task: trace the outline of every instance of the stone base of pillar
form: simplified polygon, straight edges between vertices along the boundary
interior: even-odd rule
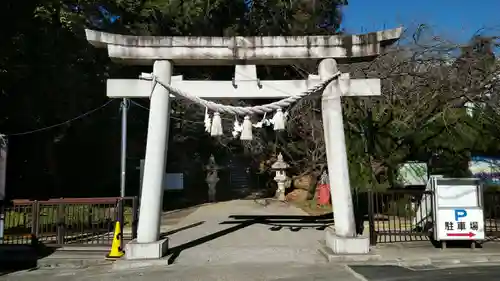
[[[125,247],[125,258],[128,260],[154,259],[159,259],[166,256],[168,248],[168,238],[160,240],[149,243],[138,243],[135,239],[128,243]]]
[[[275,198],[280,201],[285,201],[286,199],[285,192],[281,191],[278,190],[275,195]]]
[[[331,249],[334,254],[341,255],[345,254],[349,255],[356,254],[368,254],[370,250],[370,242],[368,237],[361,236],[353,237],[342,237],[337,235],[333,227],[328,227],[325,231],[325,238],[326,246]]]

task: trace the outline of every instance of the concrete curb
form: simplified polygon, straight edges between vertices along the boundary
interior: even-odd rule
[[[57,268],[70,269],[79,269],[91,267],[93,266],[112,265],[115,261],[105,260],[104,258],[100,259],[72,259],[50,258],[44,258],[39,260],[38,260],[37,264],[38,268],[53,269]]]
[[[328,262],[348,264],[351,265],[382,265],[413,266],[428,266],[430,265],[438,267],[444,267],[456,265],[467,265],[489,263],[500,263],[500,253],[486,253],[482,252],[474,253],[470,253],[467,255],[459,255],[450,253],[448,256],[432,256],[423,258],[407,257],[385,257],[382,255],[375,253],[364,255],[335,255],[330,249],[325,246],[321,246],[318,251],[325,257]]]
[[[112,269],[115,270],[125,270],[141,268],[149,267],[164,266],[169,266],[168,259],[168,255],[165,259],[165,257],[161,259],[157,260],[118,260],[113,263]]]
[[[0,248],[0,267],[13,268],[23,268],[27,269],[32,268],[86,268],[92,266],[113,264],[113,261],[104,259],[107,252],[107,247],[71,247],[55,249],[43,249],[41,250],[28,245],[2,245]]]
[[[220,265],[254,263],[256,262],[269,264],[280,263],[291,263],[308,264],[325,263],[321,256],[317,252],[315,248],[292,248],[288,246],[274,247],[271,246],[258,248],[258,247],[236,247],[219,247],[215,249],[206,248],[201,252],[192,253],[188,251],[181,253],[179,259],[175,258],[170,254],[158,260],[128,260],[124,259],[118,260],[113,264],[113,269],[120,270],[146,267],[165,266],[169,266],[183,264],[188,264],[191,266],[197,266]],[[216,254],[212,253],[216,250]]]
[[[40,268],[85,268],[93,266],[110,265],[115,261],[113,260],[107,260],[105,257],[108,252],[106,248],[94,248],[76,247],[74,248],[62,248],[58,249],[52,254],[46,257],[42,258],[37,261],[37,266]]]

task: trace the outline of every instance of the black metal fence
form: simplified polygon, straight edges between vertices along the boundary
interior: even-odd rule
[[[484,195],[483,199],[484,206],[485,230],[486,234],[490,240],[495,240],[500,237],[500,191],[487,191]]]
[[[397,190],[389,190],[382,192],[369,192],[368,202],[370,210],[368,216],[370,235],[370,240],[373,245],[378,243],[429,240],[430,230],[426,224],[426,220],[428,213],[432,208],[432,194],[423,190],[407,189],[399,189]]]
[[[15,200],[3,208],[2,214],[4,217],[3,238],[0,234],[0,244],[25,244],[42,243],[53,246],[96,246],[111,245],[116,222],[120,221],[124,240],[129,240],[136,237],[138,217],[138,201],[136,197],[107,197],[105,198],[76,198],[54,199],[43,201]]]
[[[433,197],[432,192],[416,189],[398,189],[379,192],[370,192],[366,193],[368,204],[368,225],[371,244],[416,241],[430,240],[432,233],[432,218],[428,217],[432,214]],[[485,227],[486,235],[489,240],[500,238],[500,191],[488,191],[484,193],[484,205]]]
[[[116,221],[121,222],[123,237],[124,241],[136,238],[138,218],[138,197],[107,197],[105,198],[78,198],[52,199],[44,201],[15,200],[0,209],[0,215],[4,215],[3,238],[0,233],[0,244],[23,244],[42,243],[53,246],[106,246],[111,245]],[[358,231],[362,233],[364,228],[369,230],[371,244],[384,243],[430,240],[432,229],[431,220],[427,218],[431,214],[433,197],[431,192],[420,189],[397,189],[378,192],[368,192],[355,195],[355,203],[358,207]],[[485,232],[489,240],[500,238],[500,191],[486,191],[484,197]],[[365,211],[359,211],[359,207]]]

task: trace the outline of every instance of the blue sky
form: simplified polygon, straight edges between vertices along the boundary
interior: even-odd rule
[[[474,1],[458,0],[422,0],[418,1],[406,0],[349,0],[349,5],[343,8],[344,20],[342,27],[349,33],[356,34],[397,27],[401,25],[405,27],[414,28],[420,23],[424,23],[432,27],[435,34],[458,43],[466,42],[477,30],[484,28],[489,28],[482,34],[500,34],[500,0],[478,0]]]

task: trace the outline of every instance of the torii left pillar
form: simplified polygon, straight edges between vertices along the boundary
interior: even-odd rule
[[[125,248],[125,254],[127,259],[158,259],[166,255],[168,248],[168,238],[163,239],[159,239],[161,212],[163,200],[163,184],[165,173],[168,144],[169,125],[170,113],[170,96],[168,90],[158,84],[154,89],[150,98],[150,108],[147,139],[146,147],[145,160],[140,209],[140,218],[138,226],[138,234],[137,239],[127,244]],[[153,72],[163,83],[170,83],[172,75],[172,64],[169,60],[154,61]]]

